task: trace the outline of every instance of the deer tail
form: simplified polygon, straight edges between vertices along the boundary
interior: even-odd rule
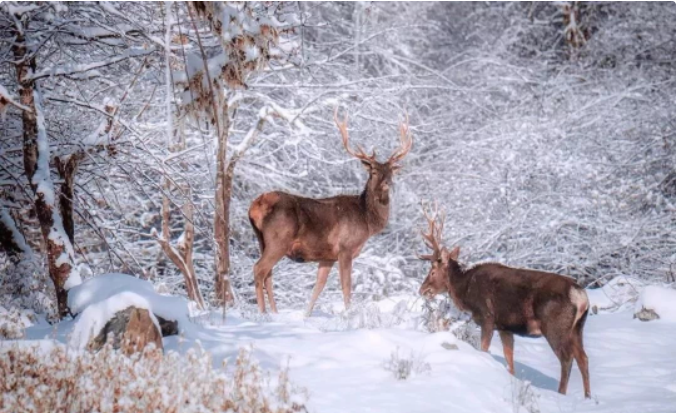
[[[264,252],[265,248],[265,243],[263,235],[259,228],[256,225],[253,218],[250,215],[249,219],[254,232],[259,243],[260,251],[261,255]]]
[[[571,301],[576,308],[576,312],[573,325],[574,329],[579,323],[583,325],[590,306],[588,297],[584,289],[577,286],[573,286],[570,291],[569,295]]]

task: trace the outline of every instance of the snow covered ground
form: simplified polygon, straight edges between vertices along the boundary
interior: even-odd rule
[[[219,313],[206,314],[195,319],[201,326],[191,328],[184,338],[172,337],[165,339],[165,348],[184,351],[198,343],[214,355],[214,363],[220,364],[225,357],[234,359],[241,347],[253,346],[255,356],[265,369],[274,370],[289,363],[292,382],[308,390],[310,411],[322,412],[628,412],[676,412],[676,324],[668,320],[642,322],[633,318],[633,306],[628,303],[589,317],[585,330],[585,347],[589,356],[593,399],[584,400],[579,370],[574,365],[567,397],[556,394],[560,365],[544,339],[516,338],[515,351],[516,381],[506,372],[499,336],[495,335],[489,354],[480,352],[446,332],[430,334],[415,328],[415,318],[421,303],[417,297],[403,296],[382,301],[346,314],[316,311],[312,318],[304,319],[302,311],[290,310],[256,321],[247,320],[235,311],[230,312],[224,324]],[[45,323],[27,329],[27,339],[54,337],[66,343],[73,321],[61,323],[55,330]],[[394,353],[400,360],[412,360],[414,373],[405,380],[397,380],[388,365]],[[613,283],[608,286],[616,297],[628,294],[625,289],[638,287],[629,283]],[[598,290],[589,295],[593,305],[605,292]],[[386,327],[364,328],[378,324]]]

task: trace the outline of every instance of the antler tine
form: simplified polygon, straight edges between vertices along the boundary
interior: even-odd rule
[[[433,250],[433,256],[439,253],[441,249],[440,243],[442,239],[444,218],[443,216],[439,216],[438,205],[435,201],[433,212],[433,215],[430,214],[422,201],[421,200],[421,205],[424,216],[428,224],[428,233],[421,232],[424,242],[427,246]]]
[[[345,150],[351,155],[359,159],[371,161],[375,159],[375,150],[372,156],[366,154],[361,146],[357,145],[358,152],[356,152],[350,148],[349,143],[349,135],[347,129],[347,123],[348,117],[346,113],[342,122],[338,118],[338,107],[336,107],[334,111],[334,121],[340,132]]]
[[[394,152],[390,158],[390,162],[395,162],[400,160],[408,154],[412,147],[413,139],[410,131],[409,118],[408,113],[405,113],[405,120],[399,124],[400,140],[400,147]]]

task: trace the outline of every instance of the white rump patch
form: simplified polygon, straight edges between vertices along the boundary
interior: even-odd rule
[[[576,306],[577,310],[573,325],[575,326],[584,313],[589,307],[589,300],[586,292],[582,289],[574,287],[571,287],[569,294],[569,297],[572,303]]]

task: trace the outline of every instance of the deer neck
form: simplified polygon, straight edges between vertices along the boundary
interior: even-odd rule
[[[455,304],[461,311],[467,311],[469,306],[465,305],[471,277],[456,261],[451,260],[449,263],[448,274],[448,293]]]
[[[367,222],[369,231],[371,235],[377,234],[383,230],[387,223],[389,218],[389,193],[385,194],[385,197],[377,195],[370,185],[370,178],[365,189],[361,196],[362,204]]]

